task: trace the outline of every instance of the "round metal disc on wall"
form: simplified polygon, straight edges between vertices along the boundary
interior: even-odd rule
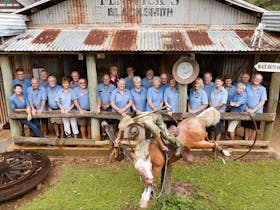
[[[196,61],[191,59],[187,57],[182,57],[175,63],[173,67],[172,74],[174,78],[178,83],[183,84],[189,84],[194,81],[197,77],[199,73],[199,65]]]

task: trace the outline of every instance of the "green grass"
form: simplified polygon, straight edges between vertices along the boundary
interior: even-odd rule
[[[188,199],[174,196],[160,199],[151,206],[150,209],[202,209],[234,209],[232,210],[248,209],[257,210],[280,209],[280,162],[267,162],[249,163],[229,162],[225,165],[217,162],[208,161],[205,165],[198,165],[188,166],[183,163],[178,163],[174,164],[173,177],[173,182],[177,181],[191,183],[196,185],[198,190],[194,197]],[[72,166],[68,166],[64,167],[63,174],[58,184],[47,191],[34,200],[21,207],[21,209],[78,209],[132,209],[136,208],[143,189],[142,185],[137,174],[132,166],[128,164],[120,164],[122,165],[99,166],[92,165]]]

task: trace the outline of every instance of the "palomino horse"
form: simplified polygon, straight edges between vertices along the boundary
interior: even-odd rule
[[[176,137],[180,142],[184,149],[181,154],[184,159],[187,159],[187,152],[192,148],[197,148],[206,149],[211,148],[216,149],[226,156],[230,156],[230,153],[228,151],[224,150],[215,142],[209,142],[207,137],[206,126],[215,125],[220,119],[220,114],[217,110],[213,108],[209,108],[204,112],[197,116],[182,120],[176,127],[174,126],[169,129],[171,133],[176,133]],[[145,189],[142,195],[140,203],[140,208],[146,208],[151,195],[153,182],[158,176],[162,170],[165,163],[165,156],[161,150],[159,146],[154,140],[150,142],[148,148],[149,154],[144,158],[136,154],[137,158],[134,166],[141,176],[145,184]],[[176,161],[180,158],[171,157],[171,163]]]

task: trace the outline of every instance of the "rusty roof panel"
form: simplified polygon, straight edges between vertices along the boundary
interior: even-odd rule
[[[207,33],[207,32],[200,30],[195,31],[193,30],[189,30],[191,31],[187,31],[189,37],[191,41],[194,46],[202,46],[211,45],[213,44]]]
[[[108,36],[108,32],[104,30],[91,30],[87,37],[86,38],[84,42],[85,45],[102,45]]]
[[[32,42],[32,44],[45,44],[52,43],[54,41],[61,31],[61,30],[57,29],[59,30],[50,29],[49,30],[45,30],[40,33]]]
[[[163,49],[167,51],[186,51],[190,50],[190,47],[187,46],[186,41],[182,33],[178,31],[174,31],[176,32],[169,32],[161,36],[163,40]]]
[[[135,50],[136,42],[137,31],[135,30],[117,30],[114,34],[113,40],[112,41],[111,50],[114,51],[133,51]]]
[[[263,42],[263,48],[259,49],[251,47],[250,43],[247,43],[253,30],[242,31],[234,29],[213,29],[197,30],[191,29],[191,33],[186,29],[169,28],[155,29],[121,30],[109,28],[104,28],[101,30],[66,29],[62,30],[44,29],[38,29],[28,30],[23,34],[9,40],[0,46],[0,50],[8,52],[22,52],[26,51],[33,52],[77,52],[88,51],[95,52],[116,51],[139,52],[224,52],[233,52],[274,51],[280,51],[280,37],[278,33],[264,33]],[[196,35],[195,40],[193,35]]]

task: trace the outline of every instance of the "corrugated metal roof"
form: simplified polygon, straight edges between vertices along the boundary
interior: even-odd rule
[[[147,51],[170,52],[205,52],[209,51],[228,52],[265,51],[280,51],[280,38],[279,34],[265,33],[263,41],[264,45],[261,49],[250,47],[250,40],[254,30],[226,29],[221,30],[215,29],[197,29],[159,28],[153,29],[147,28],[123,30],[111,29],[85,30],[75,29],[60,30],[56,29],[32,29],[28,30],[22,35],[20,35],[8,41],[1,46],[0,49],[7,52],[21,52],[25,51],[34,52],[71,52],[90,51],[94,52],[103,51],[124,51],[129,52],[133,51],[143,52]]]
[[[260,13],[262,13],[268,11],[264,9],[248,2],[243,0],[225,0],[225,2],[227,2],[231,4],[235,5],[239,7],[253,11]]]
[[[20,34],[25,32],[26,28],[26,26],[24,18],[22,15],[10,14],[0,14],[0,36],[12,36]]]
[[[270,11],[272,12],[267,12],[263,13],[262,19],[261,22],[265,24],[265,30],[274,31],[280,32],[280,11]]]

